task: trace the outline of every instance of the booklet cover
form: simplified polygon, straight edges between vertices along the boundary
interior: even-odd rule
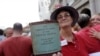
[[[33,45],[33,51],[35,55],[46,54],[53,53],[57,52],[61,50],[60,36],[59,26],[57,22],[51,21],[44,21],[40,22],[30,23],[30,28],[32,40],[33,42],[32,41]]]

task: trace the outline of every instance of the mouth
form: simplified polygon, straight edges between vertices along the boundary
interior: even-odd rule
[[[100,25],[100,23],[93,23],[93,25]]]

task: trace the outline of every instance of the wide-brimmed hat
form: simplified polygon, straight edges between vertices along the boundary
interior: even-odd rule
[[[76,9],[70,6],[64,6],[62,7],[61,7],[57,9],[51,13],[50,19],[53,20],[57,21],[57,15],[62,11],[67,11],[69,13],[73,20],[72,26],[78,21],[79,15]]]

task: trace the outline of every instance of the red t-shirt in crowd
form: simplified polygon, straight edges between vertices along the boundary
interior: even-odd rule
[[[1,43],[0,41],[0,56],[2,55]]]
[[[77,34],[81,36],[84,41],[86,45],[85,45],[89,53],[91,53],[100,52],[100,40],[94,37],[90,37],[89,33],[91,29],[92,28],[96,29],[98,32],[100,29],[100,25],[97,26],[89,27],[84,28],[77,33]]]
[[[19,36],[21,37],[11,37],[2,42],[2,46],[1,44],[2,48],[2,53],[3,55],[1,56],[31,56],[32,54],[32,43],[31,38],[23,36]]]
[[[88,53],[85,47],[85,48],[84,41],[82,41],[82,39],[78,35],[74,35],[75,39],[73,43],[72,42],[67,42],[67,44],[65,44],[65,42],[62,43],[60,43],[63,44],[62,46],[62,50],[61,49],[63,56],[88,56]],[[63,41],[62,39],[61,41]],[[64,43],[64,44],[63,44]]]

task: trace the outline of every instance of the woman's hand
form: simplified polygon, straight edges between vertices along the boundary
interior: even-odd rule
[[[94,37],[98,39],[100,39],[100,32],[99,32],[92,28],[92,30],[91,28],[89,35],[90,33],[90,37]]]

